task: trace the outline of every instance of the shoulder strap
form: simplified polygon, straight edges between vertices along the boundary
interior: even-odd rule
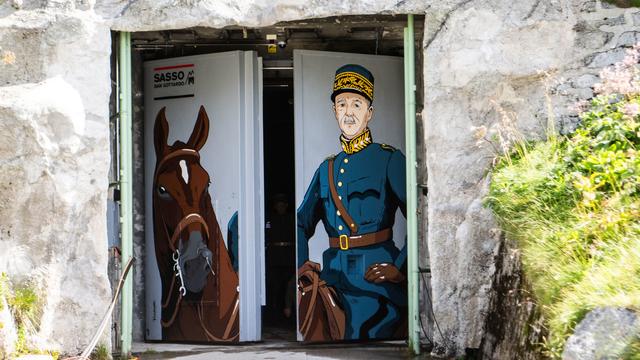
[[[349,228],[352,236],[358,233],[358,225],[349,214],[338,196],[335,186],[334,182],[333,169],[334,159],[328,159],[328,180],[332,199],[337,208],[340,213],[340,216],[345,222]]]

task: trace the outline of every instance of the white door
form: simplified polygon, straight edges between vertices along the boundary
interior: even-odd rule
[[[146,340],[230,342],[260,340],[263,263],[263,209],[261,81],[260,64],[255,52],[233,51],[144,62],[145,118],[145,145],[146,257]]]
[[[346,64],[358,64],[369,70],[375,79],[374,84],[373,117],[369,126],[374,143],[387,144],[384,148],[391,152],[396,149],[404,154],[404,99],[403,58],[396,57],[300,50],[294,50],[295,132],[296,206],[300,207],[297,211],[314,211],[309,208],[305,210],[302,205],[315,173],[328,156],[339,154],[342,150],[339,138],[341,133],[332,108],[331,96],[336,70]],[[312,237],[302,241],[308,240],[308,260],[320,264],[322,268],[322,275],[329,285],[337,288],[338,296],[347,301],[340,293],[340,288],[351,275],[346,273],[348,269],[361,278],[371,264],[357,264],[357,255],[352,254],[341,260],[337,256],[346,253],[330,249],[329,236],[325,228],[327,224],[332,228],[332,221],[338,221],[334,214],[316,215],[324,219],[318,222]],[[357,322],[369,321],[366,325],[370,327],[378,326],[375,322],[380,317],[380,312],[374,317],[357,320],[358,316],[369,316],[358,314],[352,309],[346,309],[346,333],[342,339],[326,338],[326,330],[324,339],[311,338],[311,341],[346,340],[396,337],[398,335],[375,335],[377,329],[363,331],[365,326]],[[392,239],[398,251],[405,247],[406,229],[406,220],[400,211],[396,211]],[[331,201],[328,188],[323,185],[318,188],[319,194],[308,194],[320,198],[315,211],[326,211],[322,201]],[[341,268],[327,269],[332,261],[342,262]],[[299,311],[299,325],[306,320],[300,318],[304,316]],[[310,341],[299,333],[298,340]],[[357,329],[361,329],[365,335],[360,336]],[[346,169],[336,167],[336,171],[341,172]],[[302,256],[299,250],[298,257],[307,255],[305,250]],[[361,193],[356,196],[364,197],[368,194]],[[298,223],[298,235],[302,225]],[[302,243],[299,236],[298,249]],[[358,266],[363,267],[357,275]],[[315,326],[307,324],[309,330]],[[351,214],[355,219],[359,214]],[[354,262],[344,262],[353,258]],[[344,275],[335,272],[345,271]],[[361,249],[351,250],[355,253]],[[343,199],[346,203],[350,199]]]

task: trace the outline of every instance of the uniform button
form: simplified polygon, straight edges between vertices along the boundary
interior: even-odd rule
[[[340,210],[336,211],[336,213],[339,217],[341,215],[340,211],[338,211]]]
[[[349,161],[346,157],[344,160],[344,163],[348,163]]]
[[[344,169],[342,167],[340,170],[340,173],[344,173]]]
[[[339,225],[338,228],[339,230],[343,230],[343,226],[341,225]]]
[[[342,182],[340,180],[338,183],[339,188],[340,187],[342,186]]]

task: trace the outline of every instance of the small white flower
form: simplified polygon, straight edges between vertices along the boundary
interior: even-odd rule
[[[487,134],[487,130],[486,126],[482,125],[483,126],[473,127],[470,129],[473,131],[473,135],[475,139],[480,140],[478,139],[483,139],[486,135]]]

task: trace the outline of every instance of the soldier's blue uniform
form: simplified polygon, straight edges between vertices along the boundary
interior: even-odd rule
[[[347,316],[346,323],[345,339],[386,338],[393,336],[402,320],[401,309],[406,306],[406,289],[402,284],[389,282],[373,283],[363,278],[370,265],[377,263],[392,263],[400,270],[405,267],[406,255],[406,244],[400,251],[390,239],[377,244],[343,250],[339,248],[330,248],[324,251],[321,278],[338,290]],[[371,143],[363,149],[349,155],[343,151],[335,156],[333,173],[336,189],[345,208],[359,226],[357,235],[372,233],[393,227],[396,212],[399,207],[406,216],[405,157],[402,152],[386,145]],[[318,222],[322,221],[327,234],[331,237],[350,234],[348,226],[338,214],[338,210],[331,197],[328,180],[328,158],[319,166],[312,179],[302,203],[297,212],[298,226],[297,234],[298,256],[298,268],[308,260],[308,241],[313,235]]]
[[[236,273],[238,272],[238,264],[239,260],[238,255],[238,218],[238,212],[236,211],[232,216],[228,224],[227,229],[227,249],[233,268]]]

